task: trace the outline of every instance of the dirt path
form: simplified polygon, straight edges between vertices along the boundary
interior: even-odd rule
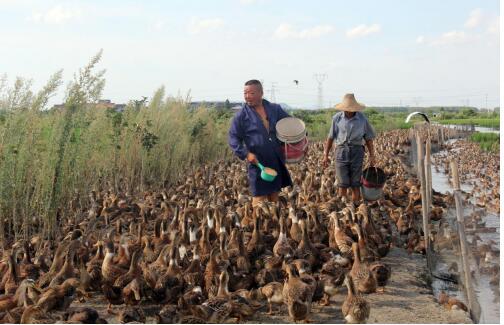
[[[458,310],[450,311],[443,308],[435,301],[431,290],[426,283],[423,276],[426,271],[424,257],[419,255],[408,255],[404,249],[392,248],[387,257],[382,260],[393,268],[391,278],[384,294],[365,295],[371,306],[371,312],[368,323],[472,323],[467,313]],[[342,288],[340,293],[332,299],[330,306],[322,308],[314,303],[310,321],[316,323],[344,323],[341,311],[341,305],[346,295],[346,289]],[[262,313],[253,318],[249,323],[289,323],[285,306],[279,316],[269,316]]]
[[[365,295],[371,306],[370,323],[472,323],[467,313],[459,310],[449,311],[440,306],[435,300],[431,290],[425,281],[425,257],[418,255],[408,255],[404,249],[392,248],[387,256],[383,261],[392,267],[391,278],[384,294]],[[346,295],[346,288],[341,287],[341,292],[332,299],[330,307],[322,307],[317,304],[313,305],[310,321],[316,323],[344,323],[341,311],[341,304]],[[290,323],[286,308],[282,305],[282,310],[275,315],[271,316],[266,315],[266,306],[252,318],[247,323]],[[106,303],[103,297],[97,297],[83,304],[75,303],[71,306],[89,306],[97,309],[102,317],[106,318],[108,322],[118,323],[116,317],[106,313]],[[147,322],[154,322],[153,314],[157,311],[157,306],[141,305],[147,315]],[[114,310],[120,310],[122,306],[116,306]]]

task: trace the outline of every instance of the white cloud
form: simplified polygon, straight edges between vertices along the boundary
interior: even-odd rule
[[[416,40],[416,43],[420,44],[424,43],[425,39],[425,37],[423,36],[418,36]]]
[[[466,42],[468,39],[468,37],[466,33],[462,31],[458,31],[454,30],[454,31],[447,32],[441,35],[440,37],[436,38],[430,42],[430,45],[438,45],[453,44]]]
[[[254,3],[258,1],[256,0],[240,0],[240,3],[244,5],[249,5]]]
[[[468,19],[466,21],[464,25],[465,27],[470,28],[474,28],[478,26],[479,26],[483,19],[483,13],[481,9],[477,8],[472,11],[471,12]]]
[[[487,29],[487,32],[493,34],[498,34],[500,31],[500,20],[498,15],[493,21],[491,21]]]
[[[210,30],[214,30],[224,25],[224,21],[219,18],[205,19],[192,18],[189,28],[190,33],[195,34]]]
[[[305,39],[318,38],[333,31],[334,27],[330,25],[319,25],[309,28],[298,31],[290,24],[282,23],[284,24],[279,25],[275,31],[273,36],[274,38],[283,39],[292,38]]]
[[[362,24],[360,25],[355,27],[348,30],[347,29],[346,36],[349,38],[363,37],[371,34],[380,32],[382,27],[378,24],[374,24],[370,26],[364,25],[366,24]]]
[[[82,13],[80,9],[76,8],[72,9],[65,8],[61,5],[57,5],[45,12],[34,12],[28,20],[39,23],[40,22],[48,24],[61,24],[74,19],[80,17]]]
[[[161,30],[165,27],[166,23],[164,20],[158,20],[154,25],[155,30]]]

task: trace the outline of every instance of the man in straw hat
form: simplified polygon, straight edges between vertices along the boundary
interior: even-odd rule
[[[252,205],[256,206],[262,201],[268,201],[277,202],[281,188],[292,185],[291,178],[285,164],[285,157],[279,141],[276,136],[275,126],[278,121],[289,116],[280,106],[263,99],[263,91],[261,82],[257,80],[250,80],[245,83],[244,92],[245,103],[240,110],[234,116],[229,132],[228,141],[231,148],[237,157],[248,162],[248,179],[253,198]],[[264,166],[275,170],[278,174],[272,182],[265,181],[260,177],[261,171],[258,165],[258,161]]]
[[[336,142],[335,158],[336,164],[336,177],[338,181],[339,195],[346,198],[348,188],[351,188],[352,194],[352,200],[355,204],[360,201],[360,191],[362,170],[365,150],[363,143],[367,145],[369,156],[369,165],[374,167],[375,161],[373,142],[375,133],[366,116],[360,112],[364,110],[365,106],[357,102],[353,94],[346,94],[341,102],[334,107],[340,111],[333,116],[331,127],[326,142],[324,150],[323,167],[327,167],[329,160],[328,156],[334,142]]]

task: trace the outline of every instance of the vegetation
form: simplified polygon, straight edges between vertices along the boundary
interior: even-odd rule
[[[497,153],[500,151],[500,138],[499,134],[493,133],[485,133],[477,132],[470,135],[469,140],[478,143],[483,150],[489,151]]]
[[[229,111],[211,111],[203,107],[189,109],[189,98],[172,98],[166,96],[164,88],[158,89],[149,101],[131,101],[123,112],[101,108],[94,105],[100,97],[105,81],[103,71],[95,71],[101,56],[101,51],[78,73],[68,87],[64,108],[46,110],[46,103],[61,83],[61,72],[56,73],[39,93],[32,93],[31,82],[18,78],[12,87],[7,87],[6,76],[0,84],[0,183],[0,229],[7,229],[17,237],[29,238],[33,229],[42,229],[45,236],[52,236],[59,219],[68,216],[71,200],[77,200],[82,206],[87,199],[87,193],[92,189],[106,189],[121,190],[135,193],[175,182],[180,174],[196,165],[228,156],[227,135],[231,115]],[[0,230],[0,239],[5,238]]]
[[[294,110],[290,112],[292,115],[301,119],[305,122],[310,138],[314,140],[322,140],[326,138],[331,126],[332,118],[338,111],[331,109],[324,110]],[[408,112],[386,112],[377,110],[372,108],[368,108],[364,112],[376,132],[380,132],[400,128],[407,129],[413,125],[404,123],[407,113]]]

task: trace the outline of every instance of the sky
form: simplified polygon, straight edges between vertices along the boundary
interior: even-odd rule
[[[0,0],[0,74],[6,74],[11,84],[17,76],[33,79],[34,90],[40,89],[54,72],[62,68],[65,82],[72,80],[74,73],[102,48],[103,56],[97,68],[106,70],[106,85],[102,97],[117,103],[152,95],[161,85],[169,96],[188,95],[195,101],[229,100],[242,102],[244,82],[252,78],[263,81],[266,98],[295,107],[309,108],[333,106],[340,101],[345,93],[353,92],[358,101],[369,106],[453,106],[468,105],[480,108],[499,106],[499,37],[499,0],[405,0],[361,1],[298,0],[126,1],[62,1]],[[62,101],[65,89],[63,85],[51,102]]]

